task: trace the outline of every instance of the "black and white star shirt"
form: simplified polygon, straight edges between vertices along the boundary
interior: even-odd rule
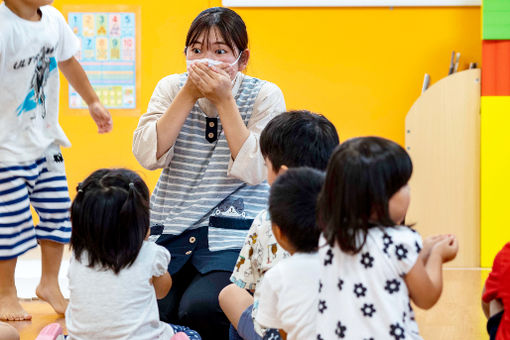
[[[331,340],[342,339],[369,339],[378,340],[382,339],[395,340],[410,339],[414,340],[421,339],[411,306],[409,294],[404,278],[417,261],[422,242],[420,235],[411,228],[405,226],[370,228],[364,248],[357,254],[353,255],[342,252],[338,246],[330,247],[322,236],[319,243],[319,255],[321,264],[317,313],[317,339]]]

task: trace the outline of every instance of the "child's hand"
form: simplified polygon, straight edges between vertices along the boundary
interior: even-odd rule
[[[448,235],[446,234],[442,234],[440,235],[429,236],[423,240],[423,246],[420,252],[420,256],[423,260],[425,264],[426,263],[430,254],[431,251],[435,244],[444,239],[448,237]]]
[[[191,79],[201,93],[208,99],[215,104],[216,104],[232,96],[232,83],[229,74],[220,68],[213,66],[209,66],[204,63],[197,63],[190,65],[190,74]]]
[[[458,250],[458,241],[454,235],[447,235],[447,237],[441,240],[434,245],[432,251],[438,251],[442,259],[443,263],[449,262],[455,258],[457,254]]]
[[[96,101],[87,106],[89,110],[91,116],[96,124],[98,128],[98,133],[102,134],[103,133],[107,133],[112,130],[113,124],[111,116],[107,109],[98,101]]]

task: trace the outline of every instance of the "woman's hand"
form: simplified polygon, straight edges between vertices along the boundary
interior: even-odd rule
[[[232,98],[232,83],[228,73],[218,67],[213,66],[209,66],[204,63],[195,63],[190,65],[189,77],[200,93],[214,104],[217,106],[224,101],[230,101]]]
[[[182,91],[193,99],[193,102],[195,102],[200,98],[204,97],[204,96],[197,87],[192,80],[188,77],[181,91]]]

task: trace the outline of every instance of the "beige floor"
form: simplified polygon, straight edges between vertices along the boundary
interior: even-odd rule
[[[446,269],[444,273],[444,287],[442,296],[438,304],[428,311],[423,311],[415,308],[417,318],[421,334],[425,340],[484,340],[488,339],[485,329],[485,318],[480,306],[480,295],[483,283],[488,274],[488,270],[472,269],[464,269],[460,270]],[[33,340],[44,326],[53,322],[58,322],[65,326],[63,317],[55,314],[47,304],[36,300],[23,302],[24,307],[33,315],[33,320],[29,322],[16,322],[10,323],[20,331],[21,340]]]

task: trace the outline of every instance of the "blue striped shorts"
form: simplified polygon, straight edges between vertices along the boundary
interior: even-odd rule
[[[37,245],[37,240],[49,240],[61,243],[68,243],[71,235],[70,210],[70,201],[65,173],[63,158],[58,147],[51,145],[44,157],[32,162],[27,162],[14,165],[8,165],[0,163],[0,260],[8,260],[19,256]],[[38,226],[34,228],[30,206],[34,208],[40,219]]]

